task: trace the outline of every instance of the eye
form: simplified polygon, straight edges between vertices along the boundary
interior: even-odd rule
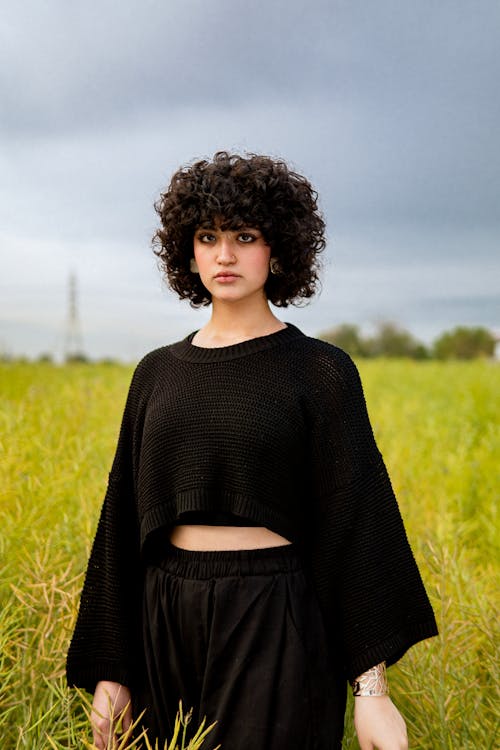
[[[242,232],[238,234],[238,241],[245,244],[251,243],[257,240],[257,235],[249,232]]]
[[[215,241],[215,236],[212,232],[204,231],[206,232],[201,232],[197,233],[196,238],[199,242],[204,243],[211,243]]]

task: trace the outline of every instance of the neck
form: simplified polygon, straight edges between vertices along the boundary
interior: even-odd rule
[[[264,298],[260,303],[249,305],[246,300],[228,302],[223,300],[213,300],[211,317],[209,321],[197,334],[193,342],[211,345],[222,345],[266,335],[274,332],[286,326],[271,312],[268,301]]]

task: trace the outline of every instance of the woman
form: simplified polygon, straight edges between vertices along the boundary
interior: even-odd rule
[[[162,224],[155,236],[156,251],[170,287],[194,306],[212,305],[210,322],[181,341],[151,352],[138,364],[131,383],[112,469],[89,564],[67,665],[68,681],[94,692],[93,728],[96,745],[105,749],[119,719],[124,729],[143,708],[149,733],[163,741],[170,735],[179,699],[195,709],[195,718],[218,722],[209,740],[229,750],[331,749],[341,747],[347,679],[355,691],[355,723],[362,750],[407,748],[405,723],[389,697],[384,667],[397,661],[413,643],[436,634],[436,623],[408,542],[384,463],[374,440],[356,367],[344,352],[277,319],[268,303],[283,307],[313,295],[317,281],[318,255],[324,248],[324,225],[311,184],[281,161],[254,155],[244,157],[219,151],[211,161],[201,161],[179,170],[156,205]]]

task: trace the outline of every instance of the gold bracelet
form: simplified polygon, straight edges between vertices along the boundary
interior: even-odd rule
[[[387,695],[389,692],[386,670],[386,664],[383,662],[368,670],[355,679],[351,684],[353,695],[357,697],[374,696],[374,697]]]

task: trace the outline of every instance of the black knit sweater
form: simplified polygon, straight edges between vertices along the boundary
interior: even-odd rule
[[[309,337],[291,324],[272,334],[216,349],[192,346],[191,337],[149,353],[137,366],[130,387],[107,490],[89,562],[76,626],[67,659],[67,682],[93,690],[97,681],[105,678],[133,687],[140,669],[140,611],[142,572],[151,540],[186,511],[228,511],[251,519],[298,544],[311,574],[331,639],[331,656],[341,673],[351,678],[383,660],[391,665],[413,644],[437,633],[434,616],[411,551],[388,475],[373,435],[356,366],[341,349]]]

